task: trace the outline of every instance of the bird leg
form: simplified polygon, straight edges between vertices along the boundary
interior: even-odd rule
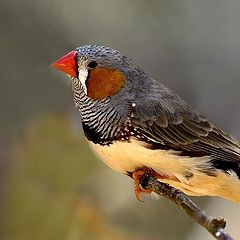
[[[139,169],[132,173],[132,177],[134,181],[134,188],[135,194],[138,200],[142,202],[143,202],[140,196],[141,194],[142,193],[149,194],[153,191],[146,188],[144,188],[144,179],[145,177],[149,178],[150,177],[154,177],[158,178],[158,174],[153,170],[149,168],[145,167],[144,167],[140,169]]]
[[[144,167],[137,170],[130,175],[133,178],[134,182],[134,188],[135,194],[138,200],[141,201],[142,201],[140,197],[141,193],[149,194],[153,191],[147,188],[148,184],[148,180],[150,176],[151,177],[157,179],[167,179],[173,181],[180,182],[180,180],[176,177],[171,175],[163,174],[158,173],[152,169],[147,167]]]

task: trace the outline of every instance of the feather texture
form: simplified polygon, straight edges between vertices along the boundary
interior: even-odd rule
[[[144,93],[140,91],[138,95],[134,100],[136,105],[133,112],[131,120],[133,127],[140,129],[143,134],[151,139],[155,144],[160,143],[159,148],[164,145],[182,152],[187,155],[188,153],[194,156],[204,155],[212,157],[213,161],[212,160],[213,165],[223,169],[221,170],[233,170],[240,178],[240,148],[238,143],[230,136],[210,122],[169,89],[152,79],[151,80],[151,84],[147,90],[152,93],[150,94],[146,93],[146,89],[144,89]],[[230,168],[234,165],[234,169]]]

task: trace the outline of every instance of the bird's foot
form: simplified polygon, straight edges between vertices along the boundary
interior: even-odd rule
[[[149,194],[152,192],[152,191],[146,188],[143,188],[142,183],[144,179],[144,177],[151,177],[149,176],[155,177],[156,173],[156,172],[149,168],[145,167],[139,169],[132,173],[132,177],[134,181],[134,188],[135,194],[138,200],[142,202],[144,201],[140,197],[142,193]]]

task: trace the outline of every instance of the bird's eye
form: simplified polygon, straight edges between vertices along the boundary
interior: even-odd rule
[[[97,67],[98,65],[99,64],[95,61],[90,61],[88,64],[88,68],[93,69]]]

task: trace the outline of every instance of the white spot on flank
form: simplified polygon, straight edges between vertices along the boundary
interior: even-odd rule
[[[136,104],[134,103],[132,103],[132,107],[136,107]]]

